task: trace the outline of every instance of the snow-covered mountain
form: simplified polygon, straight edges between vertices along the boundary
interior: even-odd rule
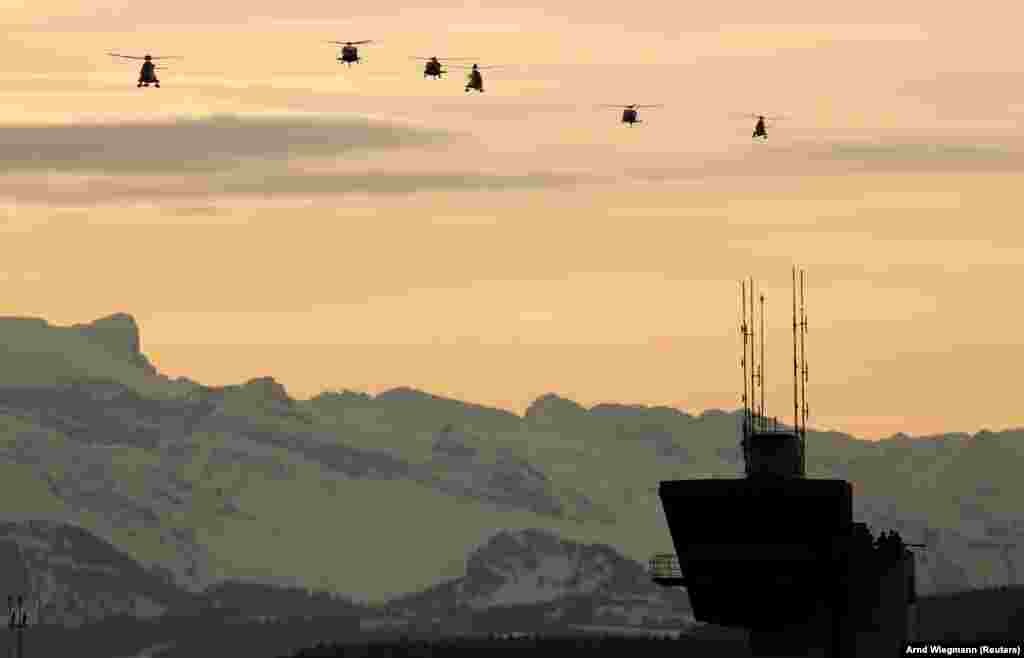
[[[468,556],[464,576],[389,603],[394,611],[410,612],[421,618],[458,619],[462,618],[493,619],[503,612],[508,624],[544,621],[548,623],[636,625],[669,624],[678,627],[694,624],[687,597],[681,591],[662,588],[652,583],[644,566],[625,557],[611,547],[597,544],[587,545],[565,540],[552,533],[537,529],[499,532]]]

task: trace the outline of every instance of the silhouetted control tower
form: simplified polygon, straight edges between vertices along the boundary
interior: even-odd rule
[[[800,275],[800,312],[797,308],[797,270],[793,269],[794,425],[788,429],[766,415],[764,399],[764,295],[760,295],[760,360],[755,347],[753,282],[741,285],[744,393],[741,432],[746,477],[739,479],[701,479],[661,482],[658,490],[676,553],[656,556],[651,561],[652,580],[664,586],[686,586],[697,621],[749,629],[752,653],[764,656],[894,656],[902,653],[908,636],[909,606],[915,602],[914,559],[897,536],[885,535],[877,546],[865,524],[853,522],[852,485],[841,479],[809,479],[805,477],[805,441],[808,410],[805,396],[808,371],[804,350],[807,325],[803,297],[803,271]]]

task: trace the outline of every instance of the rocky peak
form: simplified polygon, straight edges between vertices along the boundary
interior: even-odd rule
[[[92,341],[101,345],[114,355],[129,360],[152,374],[156,374],[156,370],[141,352],[140,330],[136,321],[131,315],[124,313],[116,313],[85,324],[77,324],[72,327]]]

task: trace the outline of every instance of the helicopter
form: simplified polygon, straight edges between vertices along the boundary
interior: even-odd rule
[[[488,69],[499,68],[503,65],[498,65],[481,67],[477,64],[473,64],[469,73],[468,80],[464,91],[469,92],[471,89],[481,93],[484,93],[482,74],[479,72],[483,69]],[[457,68],[467,68],[467,67],[459,65],[452,65]]]
[[[328,41],[328,43],[343,45],[340,54],[337,58],[338,61],[345,63],[349,66],[354,63],[359,63],[361,59],[358,54],[357,45],[372,43],[372,40],[352,41]]]
[[[151,84],[158,88],[160,87],[160,82],[155,73],[157,67],[153,60],[162,59],[180,59],[180,57],[173,56],[155,57],[148,54],[141,56],[122,55],[115,53],[107,53],[109,56],[137,60],[143,60],[137,87],[147,87]]]
[[[428,58],[424,57],[410,57],[410,59],[419,60],[425,60],[426,62],[423,73],[424,78],[431,77],[435,79],[441,78],[447,71],[442,68],[442,64],[436,56]],[[469,61],[477,58],[444,58],[449,61]]]
[[[651,105],[645,105],[632,104],[628,105],[601,105],[598,107],[607,107],[622,108],[623,112],[621,122],[631,126],[636,123],[642,123],[642,121],[637,118],[638,115],[637,110],[640,108],[658,108],[663,106],[659,104]]]
[[[760,138],[767,141],[766,121],[783,120],[789,118],[783,116],[771,117],[767,117],[763,115],[751,114],[737,115],[741,118],[756,118],[757,120],[752,135],[752,139]]]

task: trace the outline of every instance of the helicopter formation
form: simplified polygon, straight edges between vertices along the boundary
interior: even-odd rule
[[[358,52],[358,46],[373,43],[373,40],[362,40],[360,41],[327,41],[330,43],[343,46],[337,60],[350,66],[354,63],[362,62]],[[442,67],[441,61],[435,55],[428,58],[422,57],[412,57],[411,59],[426,61],[423,73],[424,78],[440,79],[448,71]],[[482,67],[474,63],[469,71],[467,84],[465,88],[466,93],[472,90],[480,93],[484,92],[481,68],[501,68],[498,66]],[[445,58],[449,61],[468,61],[476,58]],[[455,68],[468,68],[463,65],[451,65]]]
[[[136,87],[160,86],[160,82],[156,74],[157,66],[153,60],[170,59],[181,59],[177,56],[126,55],[109,52],[112,57],[143,61]],[[350,67],[363,61],[357,46],[374,43],[374,40],[341,41],[332,40],[326,43],[342,46],[336,61]],[[484,93],[484,86],[482,70],[500,68],[501,65],[487,66],[481,67],[477,62],[469,66],[453,63],[449,67],[468,70],[465,92],[475,91],[479,93]],[[642,122],[638,117],[638,110],[642,108],[659,108],[664,106],[659,104],[644,104],[612,105],[604,104],[596,107],[622,109],[621,123],[631,126]],[[423,78],[441,79],[448,71],[437,56],[409,58],[424,62]],[[751,139],[767,140],[766,120],[786,119],[786,117],[767,117],[757,114],[743,114],[743,118],[753,118],[757,119]],[[451,58],[445,57],[445,61],[471,61],[477,58]]]

